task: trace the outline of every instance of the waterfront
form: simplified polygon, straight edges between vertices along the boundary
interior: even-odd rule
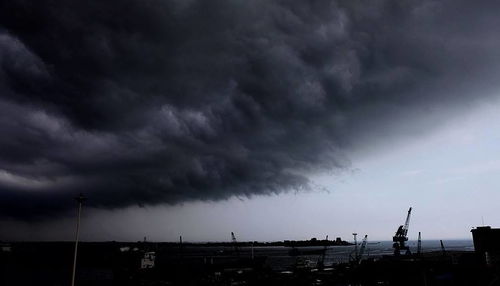
[[[254,247],[254,256],[265,256],[266,260],[265,265],[274,270],[284,270],[294,265],[298,259],[305,259],[314,265],[321,259],[321,254],[317,254],[292,256],[289,255],[290,247],[276,246],[268,246],[264,247]],[[349,262],[349,258],[355,249],[353,244],[348,246],[330,246],[326,249],[324,261],[325,265],[329,265]],[[224,252],[232,249],[231,245],[226,247],[194,247],[184,248],[184,259],[199,259],[203,257],[221,257]],[[379,258],[385,255],[393,255],[392,241],[368,242],[363,258]],[[446,251],[474,251],[472,240],[443,240]],[[441,251],[440,240],[422,240],[422,252],[432,252]],[[252,247],[239,247],[240,257],[251,257]],[[169,256],[173,259],[177,259],[178,255],[178,248],[168,248]],[[299,250],[311,251],[324,249],[317,245],[316,247],[298,247]],[[410,241],[409,244],[412,252],[416,253],[417,249],[417,241]]]
[[[316,279],[327,279],[321,281],[336,281],[345,285],[364,277],[370,281],[380,279],[389,281],[394,278],[389,270],[393,267],[405,267],[406,263],[393,261],[392,241],[368,242],[360,267],[350,268],[358,263],[348,263],[354,251],[354,245],[327,247],[323,258],[322,252],[325,248],[320,246],[310,247],[297,247],[300,255],[292,255],[290,247],[279,246],[237,247],[229,243],[223,246],[211,246],[188,244],[181,246],[175,243],[147,242],[82,242],[80,248],[77,275],[78,285],[235,285],[235,281],[244,281],[251,285],[290,285],[324,285],[315,283]],[[66,285],[71,273],[72,242],[14,242],[8,252],[0,252],[0,285]],[[434,269],[434,257],[438,256],[439,265],[445,265],[447,271],[455,271],[450,263],[454,256],[475,257],[471,240],[444,240],[446,255],[442,254],[442,250],[439,241],[423,240],[422,247],[424,254],[421,258],[430,263],[425,269]],[[152,269],[142,269],[141,261],[147,253],[154,253],[155,259]],[[416,252],[416,242],[410,240],[409,245],[412,252]],[[472,274],[471,279],[476,279],[475,267],[467,266]],[[319,266],[322,259],[325,267]]]

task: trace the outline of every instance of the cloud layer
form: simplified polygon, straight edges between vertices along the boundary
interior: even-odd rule
[[[135,204],[172,204],[192,200],[216,200],[231,197],[305,190],[312,188],[307,175],[322,171],[349,167],[349,162],[342,151],[353,145],[371,144],[364,140],[396,124],[399,128],[414,118],[426,117],[451,105],[468,103],[478,98],[473,92],[495,88],[500,61],[499,18],[494,14],[500,4],[484,2],[480,5],[467,1],[378,1],[371,3],[359,1],[240,1],[236,0],[192,1],[55,1],[46,2],[9,1],[0,5],[0,182],[0,216],[31,219],[65,212],[71,205],[71,197],[80,192],[87,193],[93,206],[107,208],[122,207]]]

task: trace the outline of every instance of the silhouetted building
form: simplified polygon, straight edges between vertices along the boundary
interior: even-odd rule
[[[499,265],[500,259],[500,229],[493,229],[489,226],[482,226],[471,230],[474,244],[475,252],[483,256],[485,262],[489,265]]]

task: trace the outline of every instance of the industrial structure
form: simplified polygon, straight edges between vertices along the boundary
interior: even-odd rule
[[[234,247],[235,254],[238,256],[239,256],[239,250],[238,245],[234,232],[231,232],[231,240]]]
[[[489,226],[481,226],[471,230],[472,234],[475,252],[479,254],[483,260],[487,265],[500,265],[500,244],[498,243],[500,240],[500,228],[492,228]]]
[[[359,264],[363,256],[364,252],[366,248],[368,235],[365,235],[362,241],[359,252],[358,257],[358,262]]]
[[[353,233],[354,239],[354,250],[351,254],[350,257],[350,261],[356,264],[358,264],[361,262],[364,252],[366,248],[367,243],[367,239],[368,235],[365,235],[363,239],[359,248],[358,249],[357,237],[357,233]]]
[[[405,251],[406,256],[411,254],[409,247],[406,245],[406,241],[408,241],[408,236],[407,236],[412,208],[413,207],[410,207],[407,214],[406,220],[404,224],[399,226],[394,236],[393,237],[393,243],[394,253],[395,257],[400,255],[402,251]]]

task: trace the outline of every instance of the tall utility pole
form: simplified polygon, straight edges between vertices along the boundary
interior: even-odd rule
[[[182,261],[183,255],[183,243],[182,236],[179,236],[179,256]]]
[[[354,245],[355,243],[354,248],[355,260],[358,261],[358,250],[357,237],[357,233],[353,233],[354,239]]]
[[[81,215],[82,205],[85,200],[86,202],[86,197],[84,197],[80,192],[80,195],[74,199],[78,202],[78,212],[77,216],[76,233],[75,242],[74,255],[73,266],[72,277],[71,286],[75,286],[75,277],[76,269],[77,255],[79,236],[79,231]]]
[[[417,254],[420,255],[422,251],[421,242],[421,232],[419,232],[418,235],[417,251]]]

